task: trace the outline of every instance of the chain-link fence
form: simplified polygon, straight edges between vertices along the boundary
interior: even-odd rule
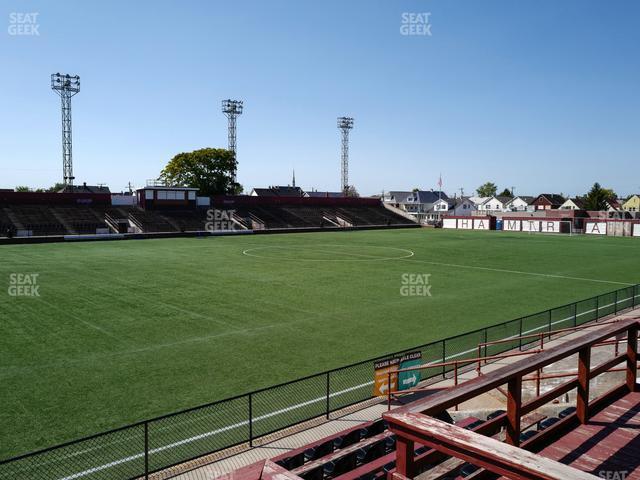
[[[373,394],[373,363],[412,351],[421,351],[423,365],[475,358],[479,353],[483,356],[497,355],[509,350],[534,346],[538,341],[535,335],[580,325],[640,304],[640,285],[635,285],[503,323],[408,349],[235,397],[160,417],[0,462],[0,479],[23,480],[115,480],[139,478],[180,463],[244,443],[250,444],[257,438],[311,419],[324,416],[328,418],[331,412],[371,399]],[[454,367],[435,366],[422,372],[422,380],[444,375]],[[505,339],[509,341],[485,346],[478,352],[479,344]]]

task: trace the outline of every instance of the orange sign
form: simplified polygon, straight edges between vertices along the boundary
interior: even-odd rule
[[[392,391],[396,391],[397,387],[398,373],[393,373],[389,374],[389,372],[393,372],[397,371],[401,358],[395,357],[390,359],[379,361],[374,363],[374,387],[373,396],[387,396],[390,387]],[[391,385],[388,384],[390,380]]]

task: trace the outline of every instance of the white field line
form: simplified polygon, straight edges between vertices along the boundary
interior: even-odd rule
[[[169,449],[186,444],[224,432],[248,425],[250,421],[246,420],[225,427],[191,437],[166,445],[149,450],[150,455]],[[145,457],[144,452],[136,454],[96,467],[62,478],[61,480],[72,480],[78,478],[127,462]],[[264,420],[284,413],[326,400],[326,396],[321,397],[297,404],[266,414],[254,418],[253,422]],[[368,386],[373,385],[374,381],[369,381],[362,384],[358,385],[336,392],[329,394],[330,398],[350,392]]]
[[[181,440],[176,442],[149,450],[149,455],[157,453],[231,430],[248,425],[250,421],[247,420]],[[137,459],[144,458],[144,452],[136,454],[95,467],[62,478],[59,480],[74,480]],[[264,420],[291,411],[326,400],[327,396],[323,396],[266,414],[254,418],[253,422]],[[330,393],[329,398],[334,397],[372,385],[374,381],[370,381],[336,392]],[[447,356],[443,359],[446,361],[478,350],[474,348],[459,353]],[[548,328],[549,323],[541,326],[522,332],[522,336],[544,328]],[[558,324],[572,319],[574,315],[552,322],[551,325]],[[582,316],[596,311],[596,309],[592,309],[575,315],[577,317]],[[616,305],[616,302],[605,305],[599,306],[597,310]],[[618,300],[617,304],[633,299],[634,296]],[[425,364],[427,365],[438,363],[440,361],[435,361]],[[505,339],[518,338],[519,334],[511,337]],[[635,295],[637,299],[640,295]]]
[[[635,285],[630,283],[597,279],[561,275],[557,274],[552,274],[505,269],[469,265],[446,263],[422,260],[418,259],[412,259],[408,261],[441,266],[479,270],[503,273],[507,273],[523,275],[537,276],[549,278],[563,279],[581,281],[585,281],[630,286]]]

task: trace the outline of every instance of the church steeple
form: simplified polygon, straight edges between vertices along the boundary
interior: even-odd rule
[[[292,184],[293,188],[294,187],[296,186],[295,175],[295,169],[293,169]]]

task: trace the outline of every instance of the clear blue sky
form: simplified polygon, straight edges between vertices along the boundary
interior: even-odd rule
[[[131,180],[137,187],[156,175],[174,154],[203,147],[227,147],[226,120],[219,108],[222,98],[244,99],[245,112],[238,122],[239,181],[247,188],[289,183],[294,167],[299,186],[337,191],[340,183],[338,115],[356,117],[352,134],[350,180],[363,195],[394,189],[435,188],[441,172],[445,191],[451,193],[463,186],[466,194],[490,179],[501,188],[515,186],[517,195],[545,192],[582,193],[596,180],[622,194],[640,192],[640,27],[640,3],[636,1],[339,0],[333,1],[74,1],[40,2],[5,0],[0,7],[6,26],[0,40],[2,115],[0,119],[0,187],[51,185],[61,178],[60,105],[49,85],[51,72],[80,74],[83,90],[73,100],[75,182],[104,183],[119,191]],[[402,12],[430,12],[431,36],[401,36]],[[9,36],[10,13],[38,12],[39,36]]]

